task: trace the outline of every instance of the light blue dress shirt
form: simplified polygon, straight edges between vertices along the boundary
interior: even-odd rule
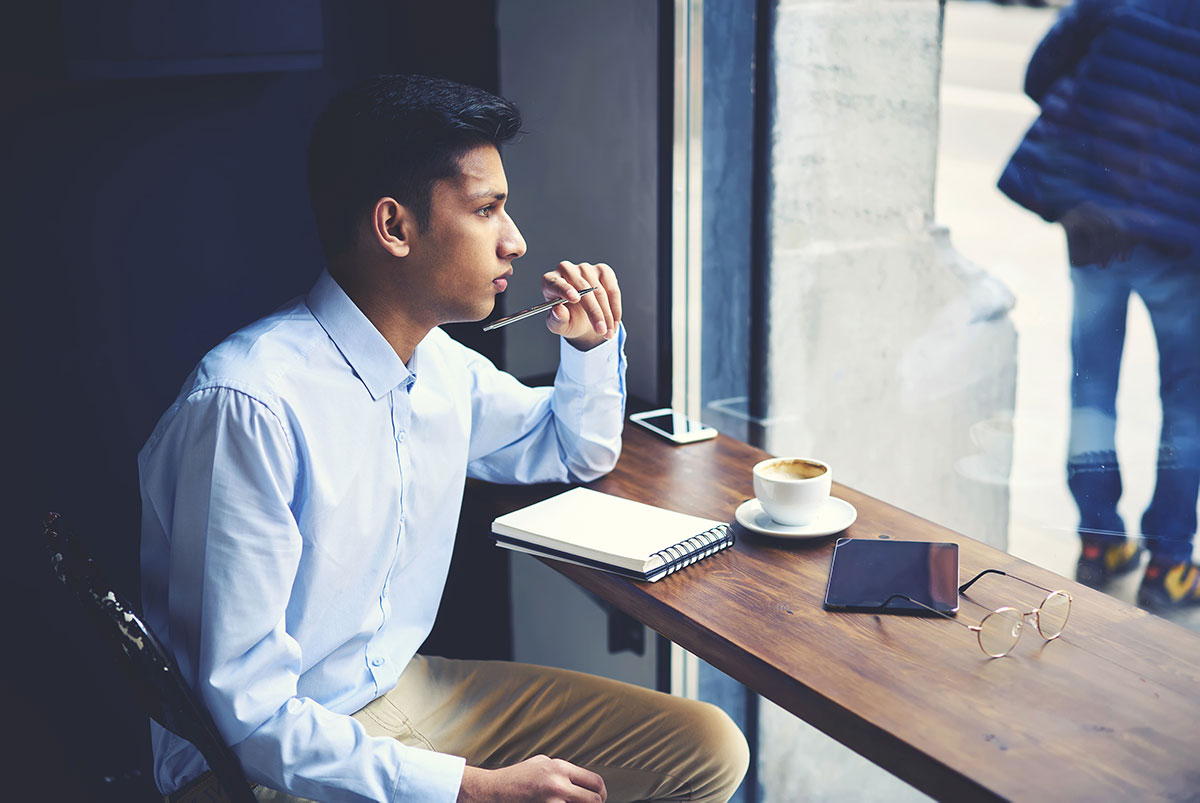
[[[419,344],[407,366],[326,271],[308,295],[234,334],[203,358],[138,455],[143,507],[142,542],[143,605],[146,620],[167,646],[255,782],[321,801],[454,801],[461,781],[464,759],[400,745],[395,739],[368,736],[351,714],[390,689],[433,627],[450,560],[466,476],[498,482],[590,481],[611,469],[619,453],[625,400],[623,334],[583,354],[564,342],[554,388],[528,388],[437,328]],[[163,791],[174,790],[204,770],[203,758],[189,744],[152,723],[156,780]]]

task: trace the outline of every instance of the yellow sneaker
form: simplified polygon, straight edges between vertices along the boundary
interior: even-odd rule
[[[1139,566],[1144,549],[1138,539],[1129,539],[1116,543],[1108,543],[1084,538],[1076,572],[1077,581],[1093,587],[1102,587],[1115,577],[1126,574]]]
[[[1155,610],[1174,608],[1200,604],[1200,567],[1188,561],[1173,564],[1156,562],[1152,560],[1147,566],[1137,597],[1138,604],[1145,608]]]

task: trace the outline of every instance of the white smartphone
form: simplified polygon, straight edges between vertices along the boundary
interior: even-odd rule
[[[662,408],[633,414],[629,417],[633,422],[676,444],[690,443],[713,438],[718,434],[716,429],[668,408]]]

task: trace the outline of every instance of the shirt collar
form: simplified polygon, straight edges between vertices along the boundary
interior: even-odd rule
[[[392,347],[328,272],[324,269],[306,299],[307,306],[376,401],[401,384],[411,384],[416,377],[398,356]]]

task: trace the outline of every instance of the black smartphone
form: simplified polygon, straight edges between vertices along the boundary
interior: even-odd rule
[[[885,539],[839,538],[835,545],[823,607],[829,610],[925,615],[956,614],[958,607],[958,545],[950,542],[905,541]],[[895,598],[886,608],[879,607],[895,594],[902,594],[921,604]]]

